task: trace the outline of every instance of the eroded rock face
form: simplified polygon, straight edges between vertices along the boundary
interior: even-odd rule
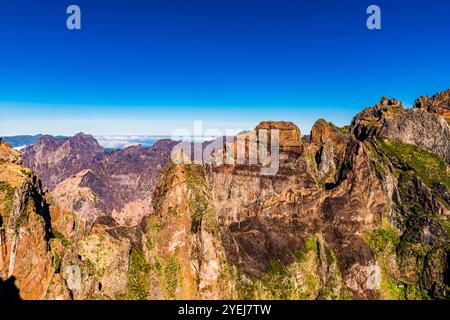
[[[90,168],[95,157],[103,151],[95,139],[90,135],[80,133],[70,138],[58,139],[48,135],[44,136],[33,145],[24,149],[22,153],[23,165],[37,172],[47,188],[52,191],[57,184],[84,169]]]
[[[450,140],[450,126],[440,117],[424,111],[416,109],[409,109],[386,123],[385,127],[383,128],[382,133],[387,137],[404,143],[417,145],[426,150],[429,150],[441,156],[450,164],[450,147],[448,143]]]
[[[91,184],[86,184],[85,181],[95,179],[96,177],[94,173],[90,170],[83,170],[58,184],[52,191],[52,195],[57,205],[68,212],[75,212],[80,219],[86,221],[95,221],[97,217],[101,216],[103,212],[107,212],[108,207],[101,207],[104,202],[100,202],[97,193],[93,190],[98,190],[98,184],[93,183]],[[99,184],[103,184],[97,177]],[[109,191],[107,186],[104,187]],[[90,187],[92,184],[93,188]]]
[[[0,139],[0,161],[3,162],[7,162],[19,164],[21,163],[21,159],[20,154],[19,152],[11,148],[8,144],[4,142]]]
[[[54,258],[52,252],[54,245],[51,241],[52,234],[50,213],[40,181],[32,171],[19,165],[17,160],[18,154],[7,145],[2,143],[1,148],[4,157],[0,164],[0,278],[4,280],[13,279],[14,284],[17,288],[19,297],[23,299],[67,299],[69,295],[64,283],[61,278],[55,275]]]
[[[314,173],[313,163],[310,164],[306,151],[298,156],[297,160],[293,163],[289,161],[281,164],[280,173],[273,177],[261,177],[248,168],[238,166],[232,167],[224,166],[206,170],[215,208],[227,259],[245,273],[259,277],[271,270],[271,263],[275,260],[287,265],[295,261],[293,253],[302,250],[306,242],[315,238],[317,234],[322,235],[327,245],[340,262],[347,266],[342,274],[344,281],[351,279],[359,286],[350,294],[359,298],[376,298],[376,291],[367,287],[366,283],[359,281],[352,272],[352,265],[370,266],[375,263],[373,254],[363,239],[363,234],[372,228],[373,224],[380,220],[384,199],[381,187],[370,167],[364,145],[355,142],[345,161],[345,165],[350,167],[343,182],[334,189],[328,191],[319,185]]]
[[[202,274],[220,274],[220,278],[212,280],[209,287],[222,288],[219,297],[306,299],[326,298],[389,299],[416,299],[449,297],[447,250],[449,235],[445,228],[449,214],[449,167],[445,160],[449,143],[447,136],[447,124],[437,115],[421,110],[407,110],[395,99],[383,98],[377,106],[366,109],[355,117],[351,128],[339,128],[320,119],[312,129],[309,143],[300,141],[295,134],[289,133],[288,144],[298,146],[295,150],[286,148],[286,139],[281,138],[280,155],[280,168],[275,176],[261,176],[259,166],[245,164],[225,165],[196,165],[196,171],[204,182],[201,189],[208,196],[191,206],[184,205],[192,192],[183,173],[180,179],[167,179],[154,204],[164,223],[159,225],[168,242],[164,245],[169,253],[174,248],[192,248],[192,243],[180,239],[194,236],[212,218],[220,236],[212,247],[214,263],[191,262],[190,272],[197,270],[192,266],[202,266],[200,272],[187,278],[202,282]],[[255,128],[274,128],[270,121]],[[209,208],[206,223],[200,209]],[[183,257],[168,254],[177,261],[185,261]],[[224,289],[219,280],[225,278],[228,284]],[[186,167],[178,167],[179,172],[186,172]],[[179,287],[175,292],[183,294]],[[161,194],[173,194],[167,197]]]
[[[124,225],[136,225],[141,221],[142,217],[152,210],[151,203],[151,198],[154,187],[158,181],[160,172],[169,159],[171,150],[176,142],[168,140],[160,140],[151,148],[136,146],[110,152],[104,152],[92,136],[83,134],[78,134],[72,138],[58,139],[49,136],[45,136],[30,147],[26,148],[23,152],[24,165],[36,171],[53,194],[56,202],[66,210],[77,213],[80,218],[94,221],[97,217],[105,214],[114,216],[117,221]]]
[[[405,111],[402,104],[395,99],[390,99],[386,97],[382,97],[381,101],[375,106],[366,108],[355,116],[352,121],[352,127],[354,135],[359,139],[362,140],[379,135],[381,131],[385,126],[388,120]]]
[[[381,135],[400,142],[408,144],[414,144],[426,150],[432,151],[440,156],[450,163],[450,132],[450,127],[443,117],[433,113],[417,108],[405,110],[395,99],[391,99],[383,98],[380,103],[373,107],[367,108],[356,116],[353,120],[354,133],[357,138],[362,140]]]
[[[108,299],[132,298],[128,294],[133,286],[130,274],[132,263],[130,252],[142,252],[145,224],[131,227],[121,226],[110,216],[102,216],[95,219],[84,219],[59,206],[52,195],[46,194],[42,189],[40,181],[32,171],[17,164],[17,153],[7,145],[1,146],[5,156],[0,163],[0,285],[6,284],[15,289],[16,298],[25,299]],[[61,190],[68,193],[68,197],[79,188],[69,188]],[[84,179],[86,172],[79,175],[77,179]],[[59,196],[58,191],[54,195]],[[140,267],[135,265],[135,269]]]
[[[170,164],[166,169],[156,189],[154,199],[155,213],[149,217],[147,239],[145,250],[152,270],[159,269],[157,273],[153,272],[150,296],[168,299],[218,299],[222,297],[222,280],[220,276],[226,262],[220,240],[219,233],[211,203],[211,198],[206,181],[204,170],[200,165],[176,165]]]
[[[347,144],[350,138],[350,134],[346,128],[339,128],[332,124],[320,118],[314,125],[311,131],[309,151],[315,155],[315,160],[317,164],[317,178],[321,184],[327,184],[331,185],[336,183],[339,178],[338,175],[343,162],[344,161]]]
[[[266,121],[260,123],[255,129],[257,133],[261,130],[267,130],[268,134],[270,134],[270,130],[279,130],[279,145],[281,150],[285,151],[300,152],[302,147],[301,138],[301,133],[299,128],[294,124],[290,122],[274,121]]]
[[[425,96],[420,97],[416,100],[414,104],[414,108],[422,109],[431,113],[436,114],[441,116],[448,122],[450,122],[450,89],[445,91],[444,91],[435,95],[431,97]]]
[[[117,299],[123,297],[127,291],[128,275],[130,260],[131,242],[126,238],[113,233],[120,227],[114,224],[110,225],[103,224],[103,221],[97,221],[85,236],[81,237],[77,242],[77,248],[71,248],[72,252],[65,252],[61,265],[61,273],[68,283],[70,282],[73,270],[80,273],[80,281],[73,280],[73,287],[70,288],[74,299]]]
[[[376,298],[380,284],[379,269],[374,254],[364,240],[364,234],[374,229],[375,224],[380,223],[385,201],[381,187],[371,167],[364,144],[355,140],[350,143],[343,135],[330,136],[344,145],[339,154],[343,176],[339,184],[329,190],[320,185],[316,176],[317,169],[312,151],[306,148],[297,151],[294,159],[291,150],[286,151],[280,146],[280,167],[276,176],[261,176],[259,166],[239,165],[196,165],[178,166],[164,174],[154,198],[155,211],[160,215],[150,219],[159,221],[156,236],[159,251],[152,255],[181,266],[192,266],[179,274],[189,275],[184,281],[198,283],[197,290],[183,296],[184,289],[177,286],[175,297],[249,297],[272,298],[285,294],[287,298],[341,298],[345,296],[357,298]],[[278,263],[287,275],[280,274],[278,281],[286,283],[293,280],[298,288],[297,292],[277,291],[271,296],[270,284],[259,283],[273,272],[274,262]],[[242,296],[241,288],[247,284],[255,287],[266,286],[267,292],[249,288],[245,290],[249,296]],[[223,289],[223,278],[228,280],[227,288]],[[323,142],[330,142],[324,135]],[[341,269],[338,264],[346,266]]]

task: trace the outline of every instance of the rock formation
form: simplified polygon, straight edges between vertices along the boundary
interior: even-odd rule
[[[150,264],[164,262],[174,266],[177,281],[170,282],[170,295],[164,294],[168,279],[159,278],[154,287],[159,288],[163,298],[197,297],[201,298],[324,299],[407,299],[448,298],[448,245],[450,240],[448,232],[449,200],[448,132],[449,127],[442,117],[424,110],[407,110],[395,99],[383,98],[378,105],[366,109],[355,117],[351,126],[339,128],[321,119],[313,126],[309,142],[301,141],[299,131],[291,124],[265,121],[254,129],[278,129],[282,132],[280,142],[280,169],[276,176],[260,176],[258,167],[245,164],[197,165],[171,165],[163,175],[154,197],[155,213],[149,218],[152,223]],[[184,287],[185,282],[191,283],[188,293]]]
[[[23,150],[23,161],[24,165],[34,170],[41,178],[45,186],[53,193],[55,201],[65,210],[75,212],[81,218],[85,220],[94,220],[98,217],[105,214],[114,216],[116,220],[122,224],[135,225],[139,223],[143,216],[151,211],[151,198],[153,189],[159,178],[159,173],[168,161],[171,150],[176,143],[169,140],[160,140],[153,147],[147,148],[136,146],[110,152],[104,152],[92,136],[81,133],[69,138],[57,139],[50,136],[44,136],[33,145]]]
[[[414,104],[414,108],[418,108],[441,116],[448,122],[450,121],[450,89],[446,90],[431,97],[424,96],[420,97],[416,100]]]
[[[42,190],[40,182],[34,173],[18,164],[18,153],[10,148],[7,144],[0,142],[1,156],[0,161],[0,277],[6,281],[13,276],[16,280],[15,284],[21,299],[66,299],[70,297],[61,277],[56,274],[56,259],[55,252],[57,244],[53,239],[49,207]]]
[[[353,119],[354,134],[358,139],[363,140],[369,138],[383,136],[407,144],[413,144],[437,154],[450,163],[450,132],[450,128],[448,124],[442,116],[418,108],[406,109],[394,99],[383,98],[375,107],[367,108]]]

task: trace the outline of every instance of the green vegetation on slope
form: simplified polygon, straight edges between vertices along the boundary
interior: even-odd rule
[[[160,176],[160,180],[155,188],[152,199],[152,205],[155,211],[155,213],[159,214],[162,208],[166,195],[169,191],[172,185],[176,165],[170,161],[164,168]]]
[[[15,189],[10,185],[6,182],[2,181],[0,181],[0,214],[3,218],[3,223],[6,223],[7,218],[11,212],[12,209],[14,193]]]
[[[84,201],[85,203],[85,199],[83,198],[79,198],[81,199],[77,199],[73,204],[72,208],[74,212],[76,212],[78,211],[82,208]]]
[[[396,230],[389,225],[372,231],[365,236],[365,240],[374,253],[381,270],[381,284],[380,293],[382,299],[393,300],[405,300],[404,283],[395,279],[390,269],[391,269],[392,257],[395,261],[397,247],[400,243],[400,238]],[[384,224],[388,224],[386,221]]]
[[[427,186],[431,188],[440,183],[450,189],[450,179],[449,170],[444,160],[436,154],[422,149],[414,145],[406,144],[391,140],[381,138],[377,140],[377,150],[382,152],[399,170],[405,170],[410,169],[414,171]]]
[[[206,194],[203,192],[206,188],[206,183],[204,173],[202,167],[197,165],[185,165],[185,174],[187,181],[188,188],[193,194],[190,198],[188,205],[188,209],[191,214],[191,230],[194,234],[197,233],[201,225],[204,214],[208,211],[208,200]]]
[[[342,284],[342,277],[336,263],[336,259],[331,249],[326,247],[326,261],[320,261],[318,245],[317,239],[313,238],[305,242],[305,246],[301,249],[293,253],[293,259],[292,263],[285,265],[277,260],[273,260],[269,271],[258,277],[246,275],[239,272],[236,267],[227,265],[221,277],[225,291],[232,283],[235,287],[235,292],[228,292],[233,296],[230,298],[243,299],[267,299],[284,300],[329,299],[346,299]],[[324,283],[321,283],[319,272],[320,264],[326,262],[329,271]]]
[[[442,279],[445,269],[443,265],[448,249],[439,245],[431,245],[422,239],[422,233],[437,221],[445,231],[447,221],[439,217],[439,203],[446,205],[439,191],[450,187],[449,169],[444,160],[432,152],[426,151],[414,145],[405,144],[381,137],[377,139],[371,140],[366,143],[371,155],[371,162],[380,180],[386,182],[387,177],[391,174],[394,185],[390,187],[394,193],[392,197],[393,208],[396,213],[390,217],[404,233],[399,237],[396,230],[389,226],[374,231],[365,238],[374,252],[382,270],[382,278],[381,293],[383,298],[390,299],[423,299],[445,297],[449,291]],[[398,271],[394,272],[393,267],[398,264]]]
[[[387,251],[392,252],[390,251],[395,251],[400,242],[400,239],[397,233],[393,228],[389,226],[389,227],[382,229],[377,229],[373,231],[369,234],[367,238],[367,242],[369,246],[374,252],[377,256],[381,256]]]
[[[71,244],[70,240],[69,240],[65,237],[63,233],[55,229],[52,230],[52,231],[54,238],[61,240],[61,243],[66,247],[70,245]]]
[[[143,252],[139,250],[133,249],[130,254],[130,258],[129,267],[127,289],[126,299],[135,300],[143,300],[147,299],[149,290],[149,279],[148,274],[150,270],[150,267],[145,258]]]
[[[166,260],[161,259],[157,259],[154,265],[158,276],[163,295],[165,299],[176,299],[177,295],[177,290],[181,285],[181,274],[180,276],[181,267],[175,255]]]

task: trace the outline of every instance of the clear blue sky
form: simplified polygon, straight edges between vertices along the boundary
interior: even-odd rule
[[[375,104],[382,95],[396,97],[410,106],[418,95],[432,94],[450,87],[450,2],[431,0],[348,0],[344,1],[256,0],[16,0],[0,2],[0,135],[47,133],[69,135],[80,131],[96,134],[167,134],[179,127],[192,128],[194,120],[204,120],[207,127],[249,129],[261,120],[286,120],[296,122],[306,135],[315,120],[321,117],[341,125],[349,123],[353,115],[364,107]],[[69,31],[66,27],[66,7],[71,4],[80,5],[82,12],[82,31]],[[369,4],[378,4],[382,11],[382,31],[371,31],[366,28],[366,9]]]

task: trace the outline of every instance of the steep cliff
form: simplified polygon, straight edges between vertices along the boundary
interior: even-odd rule
[[[281,140],[280,169],[276,176],[260,176],[258,167],[246,165],[179,166],[174,169],[182,178],[163,178],[166,184],[157,190],[155,205],[163,215],[150,218],[167,222],[159,225],[158,234],[163,234],[168,247],[197,247],[186,245],[186,237],[199,238],[202,244],[197,255],[201,261],[179,264],[193,271],[195,264],[199,266],[197,284],[206,280],[202,275],[216,275],[209,287],[214,297],[229,298],[261,298],[276,299],[284,298],[335,299],[347,297],[366,298],[375,298],[380,284],[380,270],[374,255],[364,240],[364,234],[374,229],[375,223],[380,223],[384,199],[381,187],[370,165],[364,144],[356,141],[349,142],[346,154],[335,153],[342,163],[335,166],[349,169],[344,177],[339,179],[338,184],[328,190],[319,181],[314,151],[318,153],[321,146],[301,143],[297,134],[294,148],[284,149],[286,140]],[[171,229],[183,222],[184,227],[177,231]],[[216,292],[213,288],[220,288],[224,283],[226,287]],[[203,192],[195,193],[195,186]],[[294,144],[290,136],[289,147]],[[180,209],[186,211],[180,216]],[[279,129],[284,124],[276,124]],[[197,182],[188,184],[190,180]]]
[[[386,101],[394,100],[384,99],[377,106],[367,109],[354,118],[354,132],[373,132],[373,136],[357,135],[369,150],[371,164],[376,172],[378,179],[382,184],[387,204],[384,209],[385,225],[371,234],[368,240],[381,262],[382,270],[386,274],[388,293],[394,298],[417,298],[422,299],[431,297],[449,299],[449,236],[448,219],[450,212],[450,169],[449,165],[450,127],[444,120],[443,115],[432,108],[426,110],[414,109],[405,110],[401,108],[395,109],[388,108],[396,105]],[[378,121],[367,121],[367,113],[379,113],[380,107],[384,110]],[[443,97],[444,93],[433,97]],[[380,129],[379,122],[383,123]]]
[[[64,282],[58,274],[55,266],[57,258],[54,253],[58,244],[52,233],[50,211],[41,187],[41,183],[32,171],[21,166],[19,154],[10,148],[6,143],[0,141],[0,253],[0,276],[5,282],[9,279],[16,279],[15,284],[22,299],[66,299],[68,295]]]
[[[448,220],[450,204],[449,127],[440,113],[405,108],[395,99],[383,98],[378,105],[366,109],[355,117],[351,126],[341,129],[321,119],[313,126],[309,142],[300,140],[300,132],[292,123],[264,122],[255,129],[280,129],[280,161],[278,173],[273,176],[260,175],[260,167],[246,164],[194,165],[171,165],[166,171],[154,196],[155,215],[149,216],[154,225],[148,236],[152,239],[151,261],[170,261],[177,280],[171,284],[171,295],[164,295],[164,279],[159,281],[159,297],[183,298],[202,297],[283,299],[426,299],[430,298],[445,299],[449,298],[449,247]]]
[[[94,223],[85,221],[74,214],[59,207],[50,194],[44,192],[40,181],[33,171],[22,166],[19,153],[0,141],[0,272],[1,286],[14,286],[20,299],[70,299],[117,298],[126,291],[127,276],[131,246],[141,246],[142,240],[137,227],[133,228],[120,227],[112,218],[105,217],[98,219]]]

